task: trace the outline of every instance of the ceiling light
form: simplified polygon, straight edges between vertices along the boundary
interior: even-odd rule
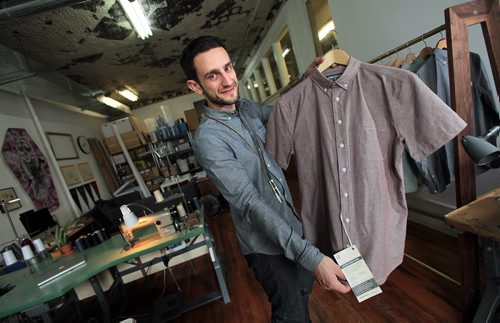
[[[120,95],[133,102],[136,102],[138,99],[138,95],[130,88],[126,86],[124,88],[117,90],[117,91]]]
[[[282,55],[284,59],[286,56],[290,51],[290,49],[289,48],[285,48],[287,49],[283,50]]]
[[[321,27],[318,33],[318,37],[319,41],[323,40],[328,34],[330,32],[334,30],[335,28],[335,26],[333,20],[331,20]]]
[[[145,39],[152,35],[152,33],[148,19],[146,16],[142,6],[139,0],[118,0],[127,17],[129,21],[135,30],[138,35],[141,39]]]
[[[98,100],[98,101],[113,108],[114,108],[127,112],[131,111],[129,110],[131,109],[127,106],[109,97],[107,97],[103,95],[100,95],[95,98]]]

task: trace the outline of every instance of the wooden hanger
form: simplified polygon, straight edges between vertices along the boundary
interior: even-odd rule
[[[447,39],[445,38],[441,38],[436,44],[435,48],[443,49],[447,49]]]
[[[340,49],[333,49],[329,51],[324,55],[324,61],[318,66],[318,70],[321,72],[334,65],[334,64],[347,66],[349,61],[350,57],[346,52]]]
[[[400,57],[396,58],[396,61],[395,59],[391,66],[398,68],[400,68],[403,64],[405,62],[403,58]]]
[[[433,51],[434,50],[430,47],[425,47],[420,51],[419,56],[420,57],[424,59],[425,59],[431,55],[432,55]]]
[[[417,57],[416,53],[410,52],[406,55],[405,62],[407,64],[411,64]]]

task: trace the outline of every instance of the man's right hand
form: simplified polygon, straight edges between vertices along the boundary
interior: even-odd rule
[[[332,258],[325,256],[320,263],[316,268],[313,273],[314,277],[323,288],[329,290],[334,290],[341,293],[348,293],[351,289],[347,283],[342,283],[339,279],[346,281],[345,275],[343,273],[340,267],[334,262]]]

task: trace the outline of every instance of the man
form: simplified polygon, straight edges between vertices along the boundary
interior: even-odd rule
[[[326,289],[347,293],[351,289],[344,283],[345,277],[337,264],[329,257],[322,254],[303,237],[301,222],[293,206],[289,190],[280,167],[264,152],[265,125],[273,108],[254,102],[238,98],[238,81],[229,56],[223,44],[219,39],[209,36],[202,36],[193,40],[184,50],[181,56],[181,65],[188,79],[187,86],[194,92],[202,95],[206,98],[205,114],[195,135],[194,146],[198,159],[212,180],[229,203],[241,250],[269,298],[272,308],[272,322],[309,322],[308,297],[312,288],[312,271],[319,284]]]

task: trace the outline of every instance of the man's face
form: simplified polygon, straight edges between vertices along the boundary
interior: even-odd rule
[[[193,61],[199,82],[192,80],[188,80],[187,84],[190,89],[195,92],[204,95],[207,100],[210,107],[218,109],[235,109],[235,103],[238,98],[238,84],[237,77],[228,54],[225,49],[221,47],[217,47],[203,53],[198,54]]]

